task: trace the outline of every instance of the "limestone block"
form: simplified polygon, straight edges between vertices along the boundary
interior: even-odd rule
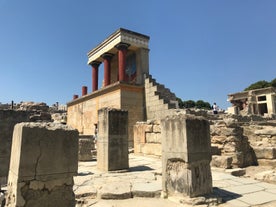
[[[143,154],[148,155],[152,155],[161,156],[162,154],[162,148],[161,143],[145,143],[147,144],[143,144],[141,147],[141,151],[139,151]]]
[[[93,151],[95,148],[94,144],[94,140],[92,136],[86,137],[79,137],[79,145],[78,160],[83,161],[88,161],[93,159],[92,149]]]
[[[73,206],[75,205],[75,200],[73,190],[73,176],[77,174],[78,164],[78,132],[75,130],[65,125],[50,123],[19,123],[14,128],[10,168],[9,172],[8,187],[6,202],[6,207],[18,206],[16,207],[38,206],[45,207],[58,206],[62,207]]]
[[[212,156],[212,160],[211,164],[212,166],[221,168],[228,169],[232,167],[232,162],[233,158],[230,156],[220,156],[214,155]]]
[[[162,151],[169,157],[177,157],[182,159],[186,162],[193,162],[202,160],[206,160],[211,161],[211,150],[210,137],[209,122],[202,117],[197,117],[190,115],[180,115],[176,116],[171,116],[166,118],[161,121],[162,139]]]
[[[175,116],[170,116],[161,120],[162,142],[162,186],[164,194],[168,196],[179,195],[187,195],[191,197],[207,194],[212,192],[212,179],[210,166],[211,156],[210,131],[209,122],[202,117],[198,117],[189,115],[179,115]]]
[[[257,158],[260,159],[276,159],[276,148],[272,147],[255,147],[254,150]]]
[[[97,166],[100,170],[105,171],[110,171],[117,170],[128,169],[129,165],[128,154],[128,112],[123,110],[114,109],[108,108],[103,108],[98,111],[99,123],[99,128],[97,146]]]
[[[161,143],[161,133],[146,133],[146,142],[149,143]]]

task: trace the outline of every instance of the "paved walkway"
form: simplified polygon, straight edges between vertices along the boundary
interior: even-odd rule
[[[188,206],[200,202],[205,199],[203,203],[210,202],[210,198],[209,200],[203,197],[198,199],[181,198],[173,198],[165,199],[161,198],[162,182],[161,171],[162,173],[161,159],[153,157],[147,157],[130,154],[129,159],[130,169],[126,172],[120,172],[104,173],[98,170],[96,166],[96,161],[84,162],[79,162],[79,175],[75,179],[74,191],[79,202],[76,206],[87,206],[116,207],[139,206],[148,207],[146,206],[173,207]],[[214,189],[214,195],[222,198],[223,202],[220,206],[226,207],[231,206],[237,207],[258,206],[276,206],[276,185],[266,183],[247,178],[235,177],[212,168],[213,185]],[[208,206],[205,204],[202,206]]]

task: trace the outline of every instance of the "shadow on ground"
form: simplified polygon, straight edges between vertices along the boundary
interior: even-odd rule
[[[129,170],[130,172],[139,171],[149,171],[154,170],[154,169],[147,166],[141,165],[139,166],[130,167]]]
[[[238,194],[228,191],[226,191],[226,190],[215,187],[213,189],[213,194],[217,196],[218,197],[222,198],[223,202],[226,202],[231,200],[236,199],[240,197],[242,197],[242,195]]]

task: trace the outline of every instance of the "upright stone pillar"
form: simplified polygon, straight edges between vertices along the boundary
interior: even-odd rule
[[[13,135],[11,159],[7,189],[6,203],[6,207],[31,207],[35,206],[44,207],[71,207],[75,206],[75,198],[73,190],[73,176],[77,175],[78,163],[78,131],[73,129],[65,125],[50,123],[28,123],[26,122],[15,125]]]
[[[207,194],[212,192],[212,179],[210,166],[211,156],[210,131],[209,122],[205,119],[194,116],[182,115],[175,116],[171,116],[161,120],[162,148],[162,187],[164,194],[168,196],[178,195],[187,195],[191,197]]]
[[[116,47],[118,50],[118,60],[119,76],[119,81],[125,81],[125,77],[126,77],[125,73],[126,69],[126,59],[127,49],[129,46],[129,44],[125,43],[120,43],[116,45]]]
[[[82,86],[82,96],[88,95],[87,94],[87,90],[88,90],[87,86]]]
[[[98,89],[98,68],[101,63],[102,62],[94,61],[91,63],[92,69],[92,92],[97,91]]]
[[[113,56],[113,54],[109,53],[104,53],[102,56],[102,57],[104,60],[104,86],[106,86],[110,85],[111,69],[111,60]]]
[[[110,171],[127,169],[129,168],[128,149],[128,112],[126,111],[116,109],[104,108],[98,111],[98,129],[97,152],[97,166],[100,170],[105,171]]]

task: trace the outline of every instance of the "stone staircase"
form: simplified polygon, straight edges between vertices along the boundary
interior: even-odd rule
[[[157,83],[155,79],[153,79],[151,75],[147,75],[145,78],[145,91],[146,109],[147,119],[159,119],[173,113],[175,111],[170,109],[177,109],[178,107],[178,102],[174,93],[171,92],[170,89],[166,88],[164,85]]]

